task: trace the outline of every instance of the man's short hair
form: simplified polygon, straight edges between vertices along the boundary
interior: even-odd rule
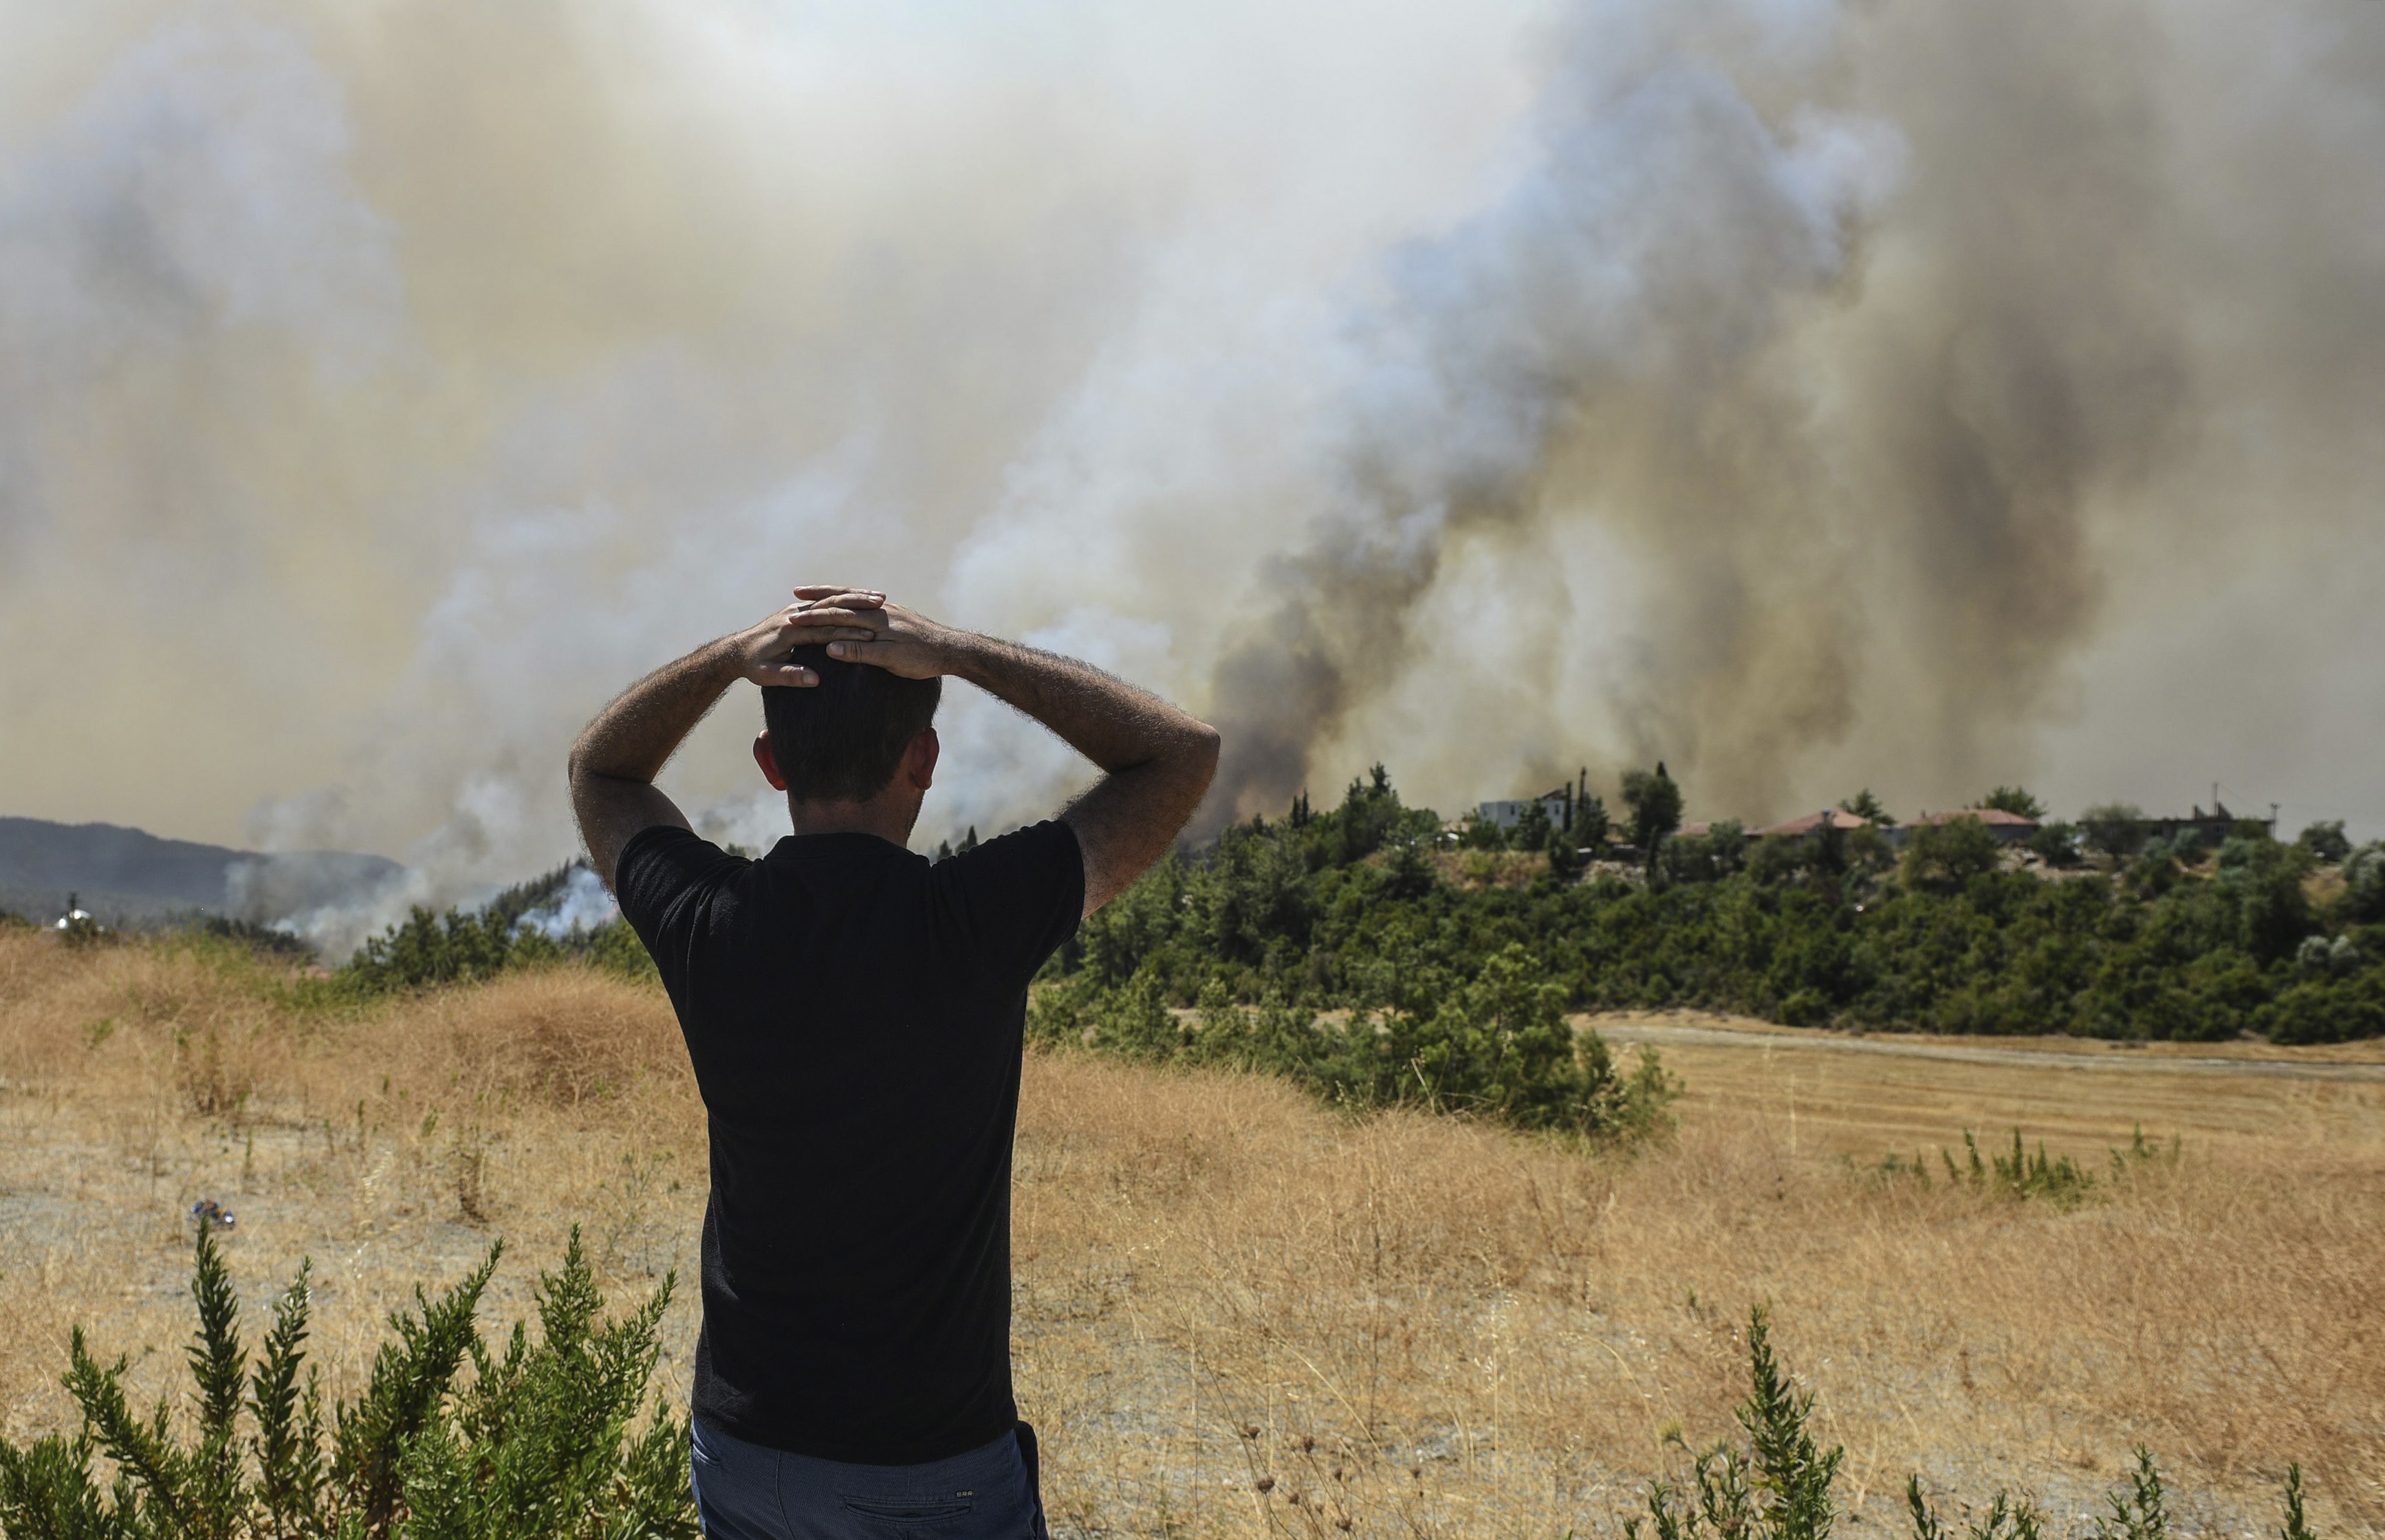
[[[831,660],[823,644],[793,648],[793,662],[816,671],[820,682],[812,688],[766,687],[762,689],[764,714],[775,759],[790,793],[798,801],[864,801],[889,786],[911,740],[930,727],[941,695],[941,678],[910,679],[874,665]]]

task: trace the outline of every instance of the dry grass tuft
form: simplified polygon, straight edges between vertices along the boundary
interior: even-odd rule
[[[1848,1057],[1784,1107],[1777,1067],[1714,1051],[1692,1079],[1679,1141],[1633,1160],[1589,1159],[1481,1127],[1410,1113],[1343,1121],[1276,1083],[1031,1057],[1018,1158],[1016,1329],[1022,1404],[1047,1436],[1047,1490],[1059,1534],[1548,1535],[1608,1530],[1642,1477],[1725,1430],[1742,1385],[1746,1306],[1771,1300],[1783,1357],[1820,1392],[1820,1434],[1846,1445],[1854,1534],[1895,1527],[1905,1471],[1974,1497],[1997,1484],[2035,1492],[2067,1533],[2140,1438],[2164,1455],[2190,1532],[2267,1528],[2285,1461],[2304,1462],[2323,1530],[2372,1534],[2385,1516],[2385,1087],[2207,1078],[2213,1124],[2149,1061],[2142,1074],[2004,1069],[1993,1097],[1966,1066]],[[187,1322],[185,1210],[200,1195],[237,1208],[232,1265],[254,1305],[307,1253],[318,1266],[318,1346],[338,1389],[356,1388],[385,1311],[419,1278],[452,1279],[500,1232],[514,1245],[491,1314],[509,1320],[575,1222],[611,1285],[692,1267],[703,1186],[702,1118],[667,1003],[655,991],[569,968],[361,1010],[305,1009],[284,978],[226,950],[133,945],[67,953],[44,937],[0,933],[0,1213],[11,1248],[0,1273],[0,1431],[19,1438],[67,1415],[55,1384],[69,1321],[88,1323],[101,1352],[133,1351],[150,1390],[171,1382]],[[1847,1153],[1910,1149],[1917,1109],[1943,1111],[1952,1144],[1968,1106],[2030,1109],[2058,1129],[2057,1148],[2096,1158],[2151,1105],[2185,1134],[2183,1160],[2141,1169],[2070,1211],[1872,1174]],[[684,1387],[693,1290],[672,1317],[664,1381]]]
[[[457,1086],[478,1096],[514,1096],[568,1109],[660,1087],[692,1090],[692,1078],[677,1023],[660,991],[623,988],[618,981],[592,970],[574,967],[507,975],[483,987],[447,992],[432,997],[417,1009],[428,1019],[420,1044],[431,1055],[422,1070],[448,1065]]]

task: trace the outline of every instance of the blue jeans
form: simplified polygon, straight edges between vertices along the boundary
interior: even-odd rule
[[[1049,1540],[1038,1490],[1033,1431],[1026,1424],[975,1450],[928,1464],[889,1466],[843,1463],[785,1452],[738,1440],[695,1421],[692,1422],[691,1475],[706,1540]]]

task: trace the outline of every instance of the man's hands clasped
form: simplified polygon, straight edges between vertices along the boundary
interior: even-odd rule
[[[819,683],[817,671],[791,661],[793,648],[825,643],[832,659],[879,666],[904,677],[925,678],[950,673],[962,634],[887,600],[884,592],[839,585],[808,585],[793,590],[795,602],[732,638],[742,658],[743,677],[762,686],[808,688]]]

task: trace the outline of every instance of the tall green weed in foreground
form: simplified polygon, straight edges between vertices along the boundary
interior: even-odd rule
[[[1722,1440],[1694,1459],[1692,1493],[1683,1493],[1657,1478],[1649,1483],[1645,1496],[1655,1540],[1827,1540],[1838,1514],[1831,1487],[1844,1457],[1842,1447],[1821,1450],[1809,1432],[1814,1394],[1799,1395],[1770,1348],[1768,1311],[1760,1304],[1752,1310],[1749,1335],[1751,1395],[1735,1413],[1748,1442],[1744,1447]],[[1637,1540],[1642,1520],[1627,1521],[1626,1533]]]
[[[1724,1438],[1695,1457],[1688,1490],[1654,1478],[1645,1486],[1646,1516],[1625,1521],[1626,1540],[1827,1540],[1840,1514],[1832,1487],[1844,1458],[1842,1448],[1821,1449],[1810,1432],[1816,1395],[1798,1391],[1771,1348],[1769,1311],[1759,1304],[1752,1310],[1748,1337],[1751,1394],[1735,1411],[1744,1443]],[[2167,1540],[2171,1533],[2166,1491],[2154,1452],[2139,1445],[2126,1484],[2106,1497],[2106,1511],[2094,1517],[2081,1540]],[[1977,1520],[1960,1533],[1965,1540],[2045,1540],[2048,1518],[2029,1500],[1998,1490]],[[1916,1475],[1910,1475],[1904,1491],[1915,1540],[1956,1540]],[[2280,1540],[2317,1540],[2305,1520],[2301,1468],[2289,1467]]]
[[[435,1300],[418,1286],[414,1310],[390,1316],[394,1336],[379,1350],[365,1395],[325,1411],[315,1371],[304,1361],[310,1304],[306,1264],[276,1302],[261,1356],[252,1364],[239,1335],[237,1298],[212,1235],[200,1231],[192,1287],[199,1323],[185,1354],[194,1382],[194,1427],[179,1437],[170,1399],[138,1415],[123,1389],[126,1359],[103,1367],[76,1328],[64,1382],[83,1414],[81,1429],[18,1447],[0,1440],[0,1534],[16,1540],[506,1540],[520,1536],[693,1540],[699,1534],[684,1470],[687,1427],[656,1402],[642,1431],[633,1428],[657,1354],[657,1333],[673,1285],[668,1282],[638,1310],[608,1323],[575,1229],[559,1273],[541,1275],[537,1341],[518,1323],[501,1353],[492,1353],[476,1328],[475,1312],[503,1248]],[[95,1453],[115,1466],[105,1485],[93,1469]]]

